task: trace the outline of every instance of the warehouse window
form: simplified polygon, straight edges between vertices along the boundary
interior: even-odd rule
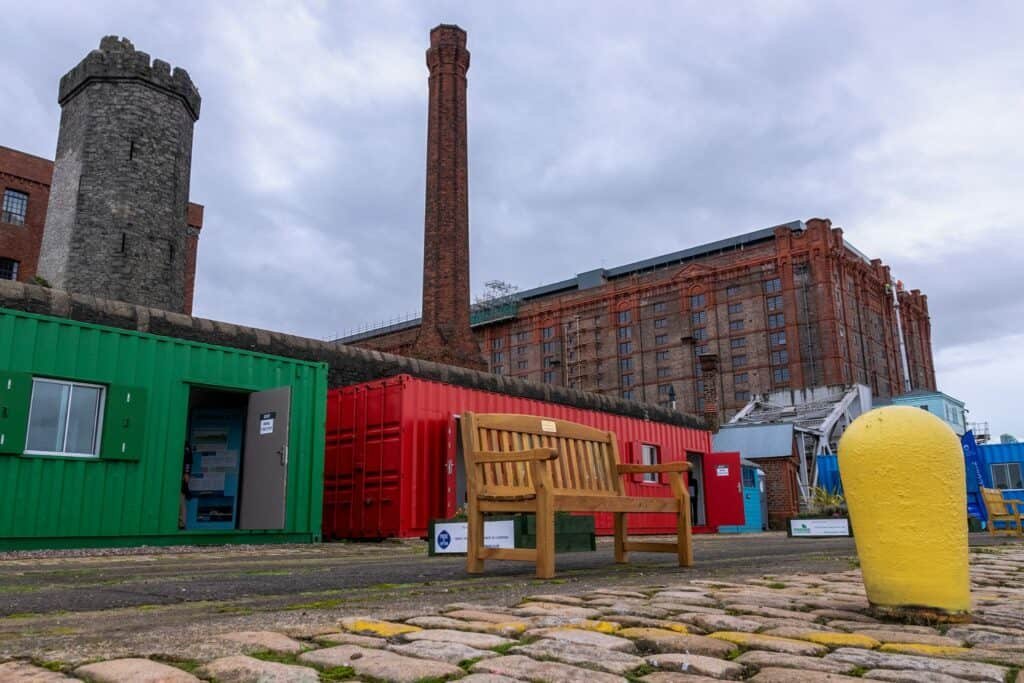
[[[2,221],[8,223],[19,225],[23,225],[25,222],[27,211],[28,194],[11,189],[6,189],[4,193],[2,209]]]
[[[786,345],[786,332],[774,332],[770,334],[770,344],[774,346],[782,346]]]
[[[766,280],[764,283],[764,291],[767,293],[776,293],[781,291],[781,282],[780,278],[773,278],[775,279]]]
[[[776,383],[788,383],[790,377],[790,373],[789,368],[785,367],[782,367],[773,369],[773,378]]]
[[[748,360],[746,354],[738,354],[732,356],[732,367],[741,367],[746,365]]]
[[[666,367],[660,367],[656,369],[657,377],[661,378],[670,377],[670,368]]]
[[[656,351],[656,360],[658,361],[669,360],[670,353],[668,350]]]
[[[782,296],[772,296],[766,298],[767,307],[769,311],[781,310],[783,307],[783,300]]]
[[[747,342],[746,337],[738,337],[730,339],[730,347],[734,349],[739,348],[745,347]]]
[[[544,353],[553,353],[555,350],[555,342],[544,342],[542,345],[542,349]]]
[[[749,391],[742,390],[734,392],[734,398],[736,402],[745,402],[749,401],[750,395]]]
[[[668,324],[667,318],[658,318],[660,319],[655,319],[654,324],[654,328],[667,328]]]
[[[1024,489],[1024,482],[1022,479],[1021,463],[1010,462],[1012,463],[997,463],[991,465],[992,480],[995,488],[1000,489]]]
[[[633,398],[633,392],[630,390],[626,390],[622,391],[622,398],[626,400],[632,400]]]
[[[742,313],[743,309],[743,302],[739,302],[735,303],[728,304],[728,314]]]
[[[709,344],[702,344],[694,347],[694,351],[695,355],[699,356],[700,355],[704,355],[709,353]]]
[[[633,367],[633,358],[624,358],[619,361],[620,370],[631,370]]]
[[[665,334],[655,335],[655,345],[662,345],[668,343],[668,336]]]
[[[743,372],[741,373],[736,373],[734,376],[734,385],[740,385],[745,384],[749,381],[749,377],[747,372]]]
[[[698,325],[706,323],[707,319],[707,315],[706,311],[702,311],[693,312],[691,316],[691,321],[693,325]]]
[[[555,373],[552,371],[545,371],[543,374],[543,383],[554,383],[555,379]]]
[[[502,365],[496,365],[493,370],[493,374],[501,375],[504,374],[504,366]]]
[[[550,339],[554,337],[555,330],[554,327],[547,327],[542,329],[542,335],[544,339]]]
[[[528,347],[524,346],[520,346],[516,348],[516,355],[523,356],[521,355],[526,355],[528,350]]]
[[[503,348],[503,338],[496,338],[492,340],[492,349],[498,350]]]
[[[740,286],[735,285],[727,286],[726,293],[727,297],[739,296],[740,292]]]
[[[530,331],[517,331],[516,334],[516,342],[524,342],[529,341],[530,337]]]
[[[692,333],[694,339],[700,341],[707,339],[707,328],[695,328]]]
[[[622,327],[618,328],[617,335],[619,340],[627,340],[631,338],[632,327]]]
[[[729,323],[729,329],[732,331],[739,331],[744,329],[744,320],[731,320]]]
[[[657,302],[653,304],[653,309],[654,313],[664,313],[667,309],[667,302]]]
[[[706,298],[704,294],[697,294],[690,297],[691,308],[695,309],[702,308],[706,305]]]
[[[100,430],[103,409],[104,387],[97,385],[33,378],[26,448],[27,453],[75,456],[95,456],[99,454]]]
[[[783,365],[788,364],[788,353],[784,350],[779,351],[771,351],[771,360],[772,364],[777,365]]]
[[[642,444],[642,465],[660,465],[660,454],[657,446],[648,444]],[[643,481],[647,483],[658,483],[659,479],[658,473],[655,472],[643,473]]]
[[[768,324],[769,328],[774,328],[783,327],[785,324],[785,318],[784,314],[773,314],[768,316]]]
[[[550,356],[543,359],[543,367],[548,368],[553,367],[556,363],[555,358]]]
[[[632,346],[631,342],[623,342],[619,344],[619,351],[620,355],[623,355],[632,353]]]
[[[17,279],[19,268],[19,261],[7,258],[0,258],[0,279],[13,280]]]
[[[503,352],[497,352],[493,353],[493,362],[497,363],[503,361]]]
[[[528,361],[524,360],[521,360],[517,362],[517,369],[521,369],[520,370],[528,368]]]
[[[631,322],[631,311],[629,310],[618,311],[618,320],[619,324],[627,324]]]
[[[627,387],[632,386],[634,378],[632,374],[623,374],[621,377],[621,381],[622,385]]]

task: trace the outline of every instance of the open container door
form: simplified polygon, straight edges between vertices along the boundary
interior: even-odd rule
[[[254,393],[249,396],[246,433],[242,469],[242,491],[239,529],[283,529],[285,525],[288,452],[290,416],[290,387],[280,387],[275,389]]]
[[[719,526],[743,526],[745,522],[740,456],[739,452],[707,453],[703,462],[707,525],[717,532]]]

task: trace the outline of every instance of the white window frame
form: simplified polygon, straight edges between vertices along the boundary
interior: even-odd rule
[[[56,451],[24,450],[24,454],[90,459],[98,459],[102,450],[102,429],[104,422],[105,401],[107,388],[103,385],[91,383],[62,380],[46,377],[33,377],[30,395],[28,422],[26,429],[26,446],[29,440],[32,421],[32,409],[35,386],[37,382],[44,382],[68,386],[70,387],[68,402],[69,406],[76,386],[100,389],[99,401],[95,429],[96,436],[95,445],[95,453],[83,453]],[[62,442],[66,447],[70,418],[70,411],[64,423],[64,432]]]
[[[656,465],[660,464],[660,448],[656,445],[643,443],[641,446],[641,463],[644,465]],[[659,483],[659,474],[654,472],[643,473],[643,483]]]
[[[998,468],[1005,473],[1004,478],[1007,485],[1013,482],[1014,478],[1010,476],[1010,468],[1014,465],[1017,469],[1017,474],[1016,479],[1021,480],[1024,476],[1022,469],[1021,463],[1015,462],[1007,462],[1003,463],[991,463],[990,468],[994,488],[1002,490],[1022,490],[1017,488],[1004,487],[998,486],[996,472]]]

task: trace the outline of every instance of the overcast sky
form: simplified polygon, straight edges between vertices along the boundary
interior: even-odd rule
[[[323,338],[419,309],[421,278],[427,74],[423,57],[432,25],[455,22],[467,30],[472,62],[469,74],[470,199],[474,296],[493,278],[529,287],[797,219],[829,217],[858,249],[891,265],[896,277],[929,295],[939,388],[968,402],[969,418],[1024,438],[1020,391],[1024,386],[1024,254],[1022,116],[1024,109],[1024,3],[835,3],[831,2],[637,3],[115,2],[61,3],[0,1],[5,29],[0,44],[0,144],[53,158],[59,119],[57,80],[107,34],[127,35],[138,48],[188,70],[203,96],[202,115],[195,129],[191,199],[206,206],[196,293],[196,315]]]

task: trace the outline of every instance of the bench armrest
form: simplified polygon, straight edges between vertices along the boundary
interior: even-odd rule
[[[1019,516],[1024,514],[1024,501],[1008,499],[1004,499],[1004,501],[1011,510],[1015,508],[1016,512],[1015,514]]]
[[[617,466],[619,475],[629,474],[650,473],[657,473],[688,472],[691,468],[689,463],[685,462],[674,462],[652,465],[628,464],[621,464]]]
[[[527,450],[511,452],[503,452],[481,451],[476,453],[474,458],[477,465],[500,463],[529,462],[552,460],[558,458],[558,451],[552,448],[535,448]]]

